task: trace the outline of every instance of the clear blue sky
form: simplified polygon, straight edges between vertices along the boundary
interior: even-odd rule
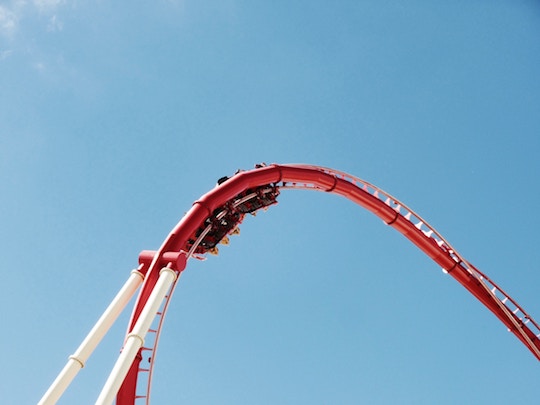
[[[145,3],[57,0],[2,0],[0,6],[0,252],[2,256],[0,397],[3,404],[35,404],[135,267],[140,250],[156,249],[193,201],[213,187],[217,178],[260,162],[301,162],[332,167],[368,180],[402,200],[430,222],[453,246],[517,300],[539,322],[540,250],[538,246],[540,183],[540,4],[535,1],[349,1],[337,2],[157,1]],[[158,351],[153,392],[153,404],[500,404],[538,401],[539,362],[493,315],[398,233],[362,209],[339,197],[304,191],[282,192],[279,205],[243,223],[242,234],[206,262],[190,262],[174,295]],[[61,404],[94,403],[121,347],[129,311],[103,342],[62,399]]]

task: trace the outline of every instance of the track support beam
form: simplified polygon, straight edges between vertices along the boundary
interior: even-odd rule
[[[87,360],[118,317],[139,287],[144,279],[144,275],[137,270],[133,270],[128,279],[86,337],[74,354],[70,356],[67,363],[48,390],[37,405],[50,405],[55,404],[73,380],[80,370],[84,367]]]
[[[127,335],[124,347],[105,384],[96,402],[96,405],[110,405],[114,401],[115,397],[131,366],[139,350],[144,345],[144,339],[151,325],[162,302],[170,288],[177,278],[177,272],[167,267],[163,267],[160,272],[159,277],[136,323],[131,332]]]

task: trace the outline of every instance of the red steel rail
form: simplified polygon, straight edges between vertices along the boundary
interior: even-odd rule
[[[185,267],[185,258],[212,251],[214,245],[225,239],[227,234],[234,231],[246,213],[271,205],[282,189],[302,189],[329,192],[343,196],[371,212],[401,233],[453,277],[483,304],[540,360],[540,327],[514,300],[484,274],[467,261],[432,227],[417,214],[400,201],[368,182],[336,170],[308,165],[288,164],[274,165],[258,165],[252,170],[239,172],[230,178],[221,178],[218,186],[201,197],[173,229],[157,252],[142,252],[139,258],[142,270],[146,277],[135,305],[128,329],[128,334],[135,324],[158,278],[159,269],[166,265],[180,273]],[[173,285],[157,318],[157,326],[150,331],[154,336],[139,353],[132,365],[117,395],[117,405],[133,405],[137,398],[149,403],[152,370],[163,319],[175,285]],[[150,363],[147,368],[140,366],[144,357]],[[137,396],[137,388],[146,392]],[[146,387],[141,386],[145,375]]]

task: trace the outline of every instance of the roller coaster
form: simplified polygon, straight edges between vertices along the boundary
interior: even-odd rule
[[[65,366],[39,403],[43,405],[56,403],[134,294],[140,290],[135,303],[122,350],[96,402],[101,405],[110,404],[116,399],[116,405],[132,405],[136,403],[149,403],[153,368],[160,334],[169,303],[180,276],[185,269],[189,259],[217,253],[219,244],[229,244],[229,236],[238,233],[240,225],[246,216],[276,204],[281,191],[292,189],[326,192],[343,196],[374,214],[402,234],[475,297],[486,307],[540,360],[540,326],[508,294],[456,251],[433,227],[403,203],[374,185],[348,174],[327,168],[298,164],[258,164],[254,169],[238,172],[233,175],[220,178],[214,188],[194,202],[191,208],[171,231],[157,251],[142,251],[139,256],[139,266],[132,271],[127,281],[74,354],[70,356]]]

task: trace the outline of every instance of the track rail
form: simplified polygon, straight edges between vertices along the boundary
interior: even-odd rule
[[[136,303],[128,329],[128,333],[136,322],[156,282],[159,270],[164,264],[174,267],[174,262],[169,261],[172,253],[185,252],[189,258],[215,252],[215,244],[225,242],[228,234],[234,233],[246,213],[252,213],[275,203],[279,190],[296,189],[329,192],[343,196],[373,213],[406,237],[454,278],[481,302],[540,360],[540,326],[510,296],[484,274],[461,256],[438,232],[421,217],[403,203],[372,184],[343,172],[316,166],[287,164],[289,165],[258,165],[252,170],[239,172],[230,178],[222,178],[218,186],[200,198],[173,229],[157,252],[142,252],[140,258],[141,263],[147,262],[147,275]],[[133,405],[138,398],[149,404],[152,371],[163,320],[175,287],[175,282],[167,295],[165,302],[157,317],[156,326],[151,330],[154,336],[141,351],[133,363],[117,396],[117,405]],[[137,386],[144,389],[144,394],[137,395]],[[148,361],[148,368],[141,366]]]

